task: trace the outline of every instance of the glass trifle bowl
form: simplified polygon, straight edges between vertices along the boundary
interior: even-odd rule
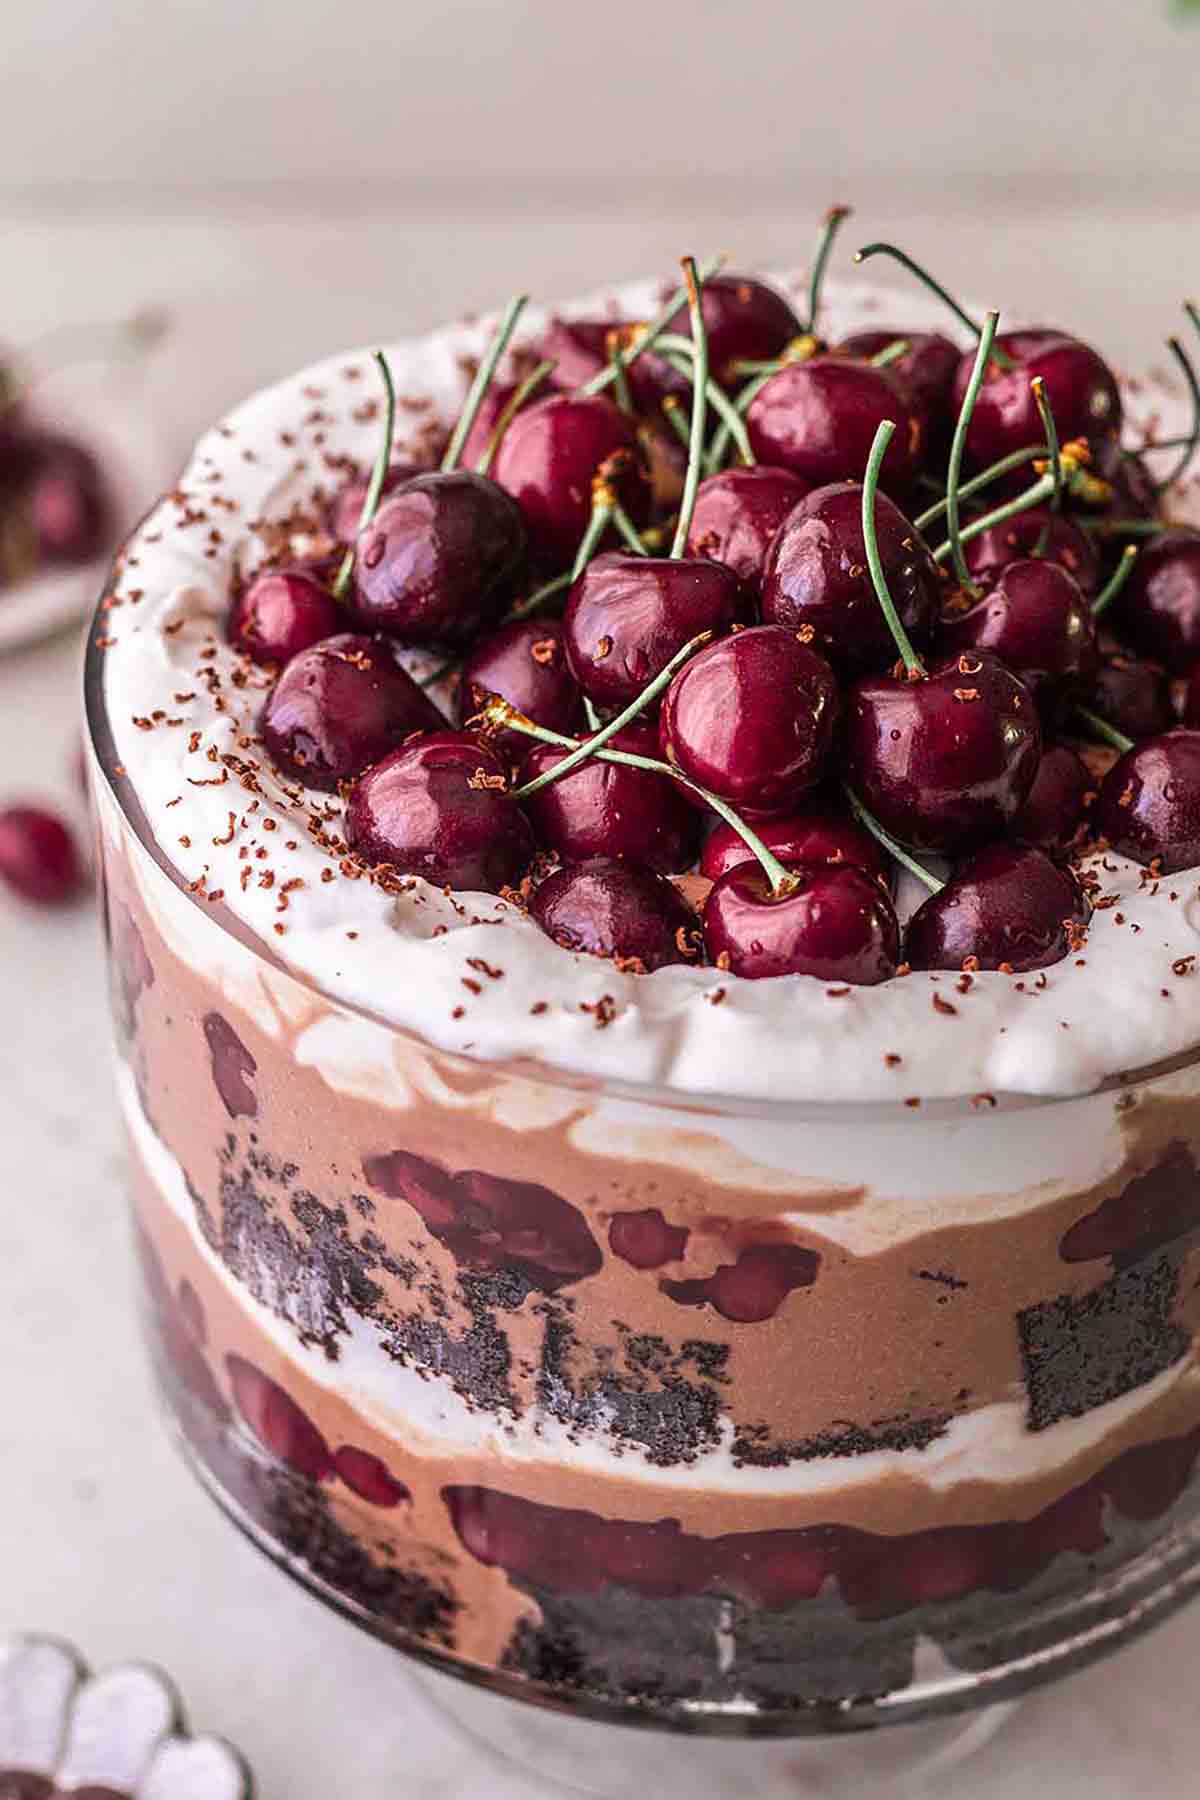
[[[1083,956],[1034,978],[921,976],[852,992],[799,977],[753,984],[694,967],[640,975],[550,944],[508,899],[363,878],[339,839],[340,799],[298,788],[269,767],[253,729],[266,679],[228,649],[221,626],[235,574],[283,532],[314,532],[312,505],[374,447],[364,356],[324,365],[259,396],[201,443],[188,473],[128,544],[94,631],[86,679],[119,1065],[151,1354],[170,1422],[207,1489],[262,1548],[329,1603],[425,1665],[506,1698],[476,1703],[472,1727],[589,1785],[650,1767],[641,1735],[606,1731],[605,1776],[585,1773],[578,1734],[625,1723],[675,1734],[661,1768],[682,1784],[729,1765],[732,1791],[773,1791],[768,1753],[710,1740],[826,1737],[890,1723],[885,1769],[961,1736],[974,1717],[1145,1629],[1200,1583],[1200,1379],[1197,1375],[1200,1077],[1189,1014],[1196,883],[1184,875],[1172,901],[1131,877]],[[414,419],[452,415],[479,329],[463,325],[390,353]],[[619,297],[633,317],[649,297],[638,288]]]

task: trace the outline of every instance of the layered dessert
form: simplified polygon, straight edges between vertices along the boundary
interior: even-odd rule
[[[642,283],[549,315],[531,308],[319,366],[256,397],[215,430],[126,547],[97,620],[89,680],[119,1064],[152,1352],[173,1421],[206,1482],[256,1540],[331,1601],[401,1647],[518,1695],[671,1726],[797,1731],[1001,1691],[1090,1654],[1165,1611],[1195,1580],[1200,1315],[1199,755],[1184,682],[1200,652],[1200,535],[1166,518],[1160,483],[1181,472],[1189,412],[1169,379],[1123,380],[1068,334],[943,318],[927,295],[821,289],[817,276],[760,280],[688,268],[684,291]]]

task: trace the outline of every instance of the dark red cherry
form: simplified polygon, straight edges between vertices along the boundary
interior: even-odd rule
[[[369,483],[366,478],[350,482],[336,493],[330,506],[328,517],[330,533],[342,544],[351,545],[357,537],[363,507],[367,495]],[[381,500],[387,498],[401,486],[421,474],[430,472],[413,464],[391,464],[385,475],[381,491]]]
[[[809,484],[787,470],[759,465],[751,467],[734,467],[709,476],[700,483],[687,545],[688,555],[711,558],[731,569],[749,589],[759,588],[772,539],[795,505],[810,492]]]
[[[373,1505],[384,1508],[393,1508],[411,1497],[408,1487],[393,1476],[383,1460],[371,1453],[353,1446],[342,1446],[334,1453],[333,1461],[335,1472],[342,1482],[361,1498]]]
[[[609,339],[615,322],[610,320],[553,318],[547,326],[538,344],[538,354],[557,363],[552,380],[564,391],[582,388],[610,362]],[[690,396],[690,383],[651,349],[643,352],[628,365],[627,377],[635,407],[641,412],[650,413],[660,409],[664,396],[673,395],[686,403]]]
[[[615,1255],[637,1269],[656,1269],[683,1257],[690,1234],[689,1227],[672,1225],[658,1207],[615,1213],[609,1225],[609,1245]]]
[[[259,1111],[259,1100],[254,1083],[258,1070],[257,1060],[227,1018],[215,1009],[204,1016],[202,1027],[208,1049],[213,1083],[229,1118],[245,1117],[256,1118]]]
[[[763,576],[763,620],[799,632],[812,632],[812,644],[836,667],[852,677],[892,666],[897,649],[869,574],[862,524],[862,488],[856,481],[821,486],[798,503],[781,527],[769,551]],[[887,496],[877,492],[874,517],[878,544],[888,589],[911,639],[919,648],[929,642],[940,611],[942,585],[936,564],[918,531]]]
[[[462,666],[457,693],[458,722],[465,724],[495,694],[541,726],[565,734],[573,734],[583,719],[582,695],[565,662],[560,621],[549,619],[513,620],[475,646]],[[506,757],[519,758],[529,750],[529,737],[511,729],[492,732],[488,741]]]
[[[309,1479],[319,1482],[333,1477],[334,1465],[327,1443],[318,1429],[283,1387],[238,1355],[230,1353],[225,1360],[237,1409],[255,1436],[275,1457]]]
[[[1169,681],[1161,670],[1151,664],[1117,653],[1105,659],[1096,677],[1088,702],[1091,710],[1122,733],[1135,740],[1158,735],[1171,729],[1177,723]]]
[[[373,864],[387,863],[402,873],[420,877],[436,885],[462,890],[497,892],[519,880],[535,849],[527,818],[510,795],[504,768],[496,754],[471,734],[441,731],[412,739],[368,769],[353,783],[346,809],[346,838],[357,854]]]
[[[1083,820],[1086,796],[1094,790],[1094,781],[1083,761],[1067,744],[1055,744],[1044,748],[1033,784],[1011,827],[1012,836],[1019,841],[1046,849],[1063,848],[1073,840]]]
[[[1089,916],[1089,906],[1074,876],[1037,848],[997,842],[978,851],[957,867],[949,882],[920,906],[909,921],[905,938],[905,958],[914,969],[960,969],[972,958],[980,968],[994,970],[1006,965],[1016,972],[1036,970],[1062,960],[1077,943]]]
[[[540,884],[530,901],[529,914],[553,940],[565,949],[618,960],[621,964],[648,973],[666,965],[685,961],[697,954],[699,933],[696,920],[669,880],[651,870],[609,857],[599,857],[555,871]]]
[[[65,437],[37,434],[35,465],[23,500],[42,560],[76,565],[91,560],[106,548],[113,526],[110,498],[100,467],[91,452]]]
[[[884,882],[889,876],[888,859],[875,838],[849,816],[844,806],[824,795],[813,795],[785,815],[755,824],[756,837],[787,867],[827,863],[845,864],[863,869]],[[700,855],[699,873],[714,882],[729,870],[754,859],[741,834],[728,824],[721,823],[707,836]]]
[[[705,648],[681,668],[666,692],[659,721],[662,754],[692,780],[708,788],[750,817],[767,817],[787,810],[821,774],[831,748],[839,709],[838,684],[827,661],[780,625],[765,625],[746,629]]]
[[[956,854],[1006,833],[1033,784],[1041,752],[1041,732],[1034,700],[1028,689],[990,651],[967,652],[933,666],[924,679],[884,676],[863,679],[849,692],[843,745],[848,781],[867,808],[892,835],[915,848]]]
[[[963,546],[969,574],[984,586],[990,585],[1012,561],[1037,556],[1066,568],[1087,595],[1096,592],[1101,578],[1101,562],[1093,540],[1071,519],[1046,507],[1034,507],[984,531]]]
[[[496,481],[515,499],[524,518],[535,555],[556,567],[570,566],[589,522],[593,497],[592,484],[603,462],[623,452],[629,460],[614,484],[621,501],[637,525],[648,517],[649,487],[641,465],[635,426],[607,396],[553,395],[524,408],[507,429],[493,467]]]
[[[700,827],[699,815],[678,784],[666,775],[592,758],[559,780],[548,784],[524,802],[540,842],[557,850],[566,861],[578,862],[599,856],[622,858],[668,875],[688,869],[695,858]],[[616,734],[607,747],[658,759],[658,743],[652,727],[637,724]],[[535,747],[519,772],[522,785],[556,766],[569,752],[546,744]]]
[[[1183,698],[1183,723],[1190,728],[1200,727],[1200,661],[1193,668],[1188,678]]]
[[[84,874],[73,833],[60,817],[44,808],[16,805],[0,811],[0,880],[20,897],[37,905],[54,906],[66,904],[75,898],[84,885]]]
[[[945,617],[938,637],[942,648],[953,655],[972,650],[990,650],[1029,687],[1045,716],[1088,690],[1099,668],[1100,658],[1092,609],[1077,581],[1059,563],[1029,558],[1008,564],[984,597],[964,612]]]
[[[488,449],[506,407],[517,391],[518,382],[497,383],[493,381],[483,394],[463,444],[458,460],[458,466],[465,469],[474,469]]]
[[[731,364],[741,361],[768,361],[774,359],[803,330],[789,303],[773,288],[758,280],[735,274],[714,274],[703,283],[702,314],[708,345],[710,367],[717,380],[738,385],[739,379],[731,370]],[[671,321],[669,329],[677,334],[692,335],[687,307],[682,305]]]
[[[748,613],[748,595],[731,569],[703,558],[642,557],[617,551],[594,558],[572,586],[563,620],[563,645],[569,669],[585,693],[602,709],[619,709],[632,701],[687,643],[705,631],[721,636]]]
[[[371,523],[359,535],[354,569],[356,614],[363,625],[409,644],[466,645],[482,630],[496,624],[514,598],[525,569],[526,535],[519,508],[496,482],[461,469],[422,475],[401,486],[379,509]]]
[[[1117,437],[1108,437],[1093,446],[1091,472],[1111,488],[1111,496],[1090,498],[1086,492],[1070,496],[1070,506],[1081,511],[1106,512],[1119,519],[1153,519],[1159,515],[1160,497],[1154,478],[1143,456],[1122,445]]]
[[[1200,730],[1176,729],[1139,744],[1119,758],[1102,781],[1092,819],[1096,830],[1118,853],[1144,865],[1157,864],[1165,874],[1200,865]]]
[[[1150,541],[1142,550],[1125,585],[1113,608],[1121,631],[1142,654],[1164,665],[1170,675],[1186,675],[1200,655],[1200,530],[1179,526]]]
[[[426,693],[397,665],[387,644],[363,635],[342,632],[298,654],[284,667],[264,706],[260,728],[265,745],[277,764],[309,787],[330,791],[376,761],[413,732],[440,730],[446,723]]]
[[[724,872],[708,895],[703,912],[704,939],[710,960],[740,976],[753,979],[798,973],[837,983],[871,986],[894,976],[899,959],[899,928],[892,904],[878,882],[862,870],[848,866],[818,865],[798,870],[800,885],[790,892],[774,896],[768,878],[757,863],[743,863]]]
[[[739,1252],[735,1262],[721,1265],[710,1277],[686,1280],[660,1279],[660,1287],[667,1296],[680,1305],[711,1305],[724,1319],[744,1324],[762,1322],[775,1316],[791,1291],[812,1286],[819,1275],[820,1254],[799,1244],[782,1242],[750,1244]],[[772,1568],[770,1585],[774,1593],[779,1571],[777,1561]],[[817,1592],[821,1579],[819,1575],[811,1592]]]
[[[959,347],[941,333],[873,328],[850,334],[836,346],[837,353],[867,362],[900,340],[909,346],[904,353],[888,364],[924,409],[929,424],[939,436],[948,428],[951,392],[961,353]]]
[[[1119,435],[1123,410],[1113,372],[1093,349],[1070,335],[1047,327],[998,334],[994,347],[1010,360],[1004,367],[993,357],[986,372],[969,425],[965,450],[970,465],[981,469],[1011,453],[1045,441],[1045,433],[1030,382],[1040,375],[1061,442],[1083,438],[1093,445]],[[954,383],[952,403],[956,410],[961,406],[976,358],[973,350],[962,355]]]
[[[808,361],[787,364],[767,380],[747,409],[746,425],[753,452],[760,463],[785,467],[816,486],[845,481],[862,481],[878,426],[885,420],[894,420],[897,428],[882,465],[881,483],[888,493],[902,500],[911,489],[919,467],[923,445],[920,407],[891,371],[833,356],[817,356]]]
[[[345,615],[326,586],[303,570],[281,570],[260,573],[232,603],[228,625],[230,642],[257,663],[285,663],[295,655],[334,634]]]

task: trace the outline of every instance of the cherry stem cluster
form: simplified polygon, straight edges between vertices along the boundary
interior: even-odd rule
[[[557,366],[556,360],[546,359],[539,362],[517,386],[500,413],[483,452],[476,464],[476,473],[485,476],[489,474],[491,466],[500,444],[512,420],[549,377]]]
[[[688,299],[686,287],[675,291],[652,321],[634,335],[629,343],[623,346],[606,367],[590,379],[579,391],[585,395],[599,394],[619,379],[620,372],[625,370],[646,350],[650,349],[669,328],[675,316]],[[699,280],[706,281],[719,271],[726,258],[720,256],[708,260],[699,270]]]

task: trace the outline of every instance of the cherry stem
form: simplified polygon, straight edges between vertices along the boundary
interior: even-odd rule
[[[1088,521],[1085,528],[1089,534],[1103,537],[1154,537],[1171,528],[1165,521],[1130,518],[1111,518]]]
[[[689,450],[679,514],[669,556],[674,561],[683,556],[691,526],[704,461],[709,363],[707,333],[702,310],[702,283],[693,257],[685,256],[682,261],[686,284],[694,355],[692,405]]]
[[[711,640],[713,633],[706,630],[685,644],[634,699],[602,726],[597,728],[591,719],[592,735],[560,763],[515,791],[514,798],[523,799],[560,779],[594,755],[615,735],[639,715],[669,684],[675,673],[698,649]]]
[[[456,468],[468,435],[503,354],[511,338],[520,315],[528,301],[529,295],[516,295],[508,302],[495,334],[479,365],[442,460],[441,469],[444,474]]]
[[[625,345],[606,367],[589,380],[579,391],[586,396],[601,393],[618,378],[619,371],[626,370],[637,357],[652,347],[669,327],[676,314],[688,299],[686,288],[679,288],[674,292],[661,310],[629,344]],[[725,260],[724,255],[707,260],[701,268],[699,277],[702,282],[708,280],[719,271]]]
[[[899,360],[911,350],[911,340],[901,338],[895,340],[868,359],[868,366],[875,368],[885,368]]]
[[[741,460],[747,466],[753,466],[755,459],[743,421],[733,403],[713,379],[709,376],[705,390],[707,402],[719,416],[737,445]],[[692,340],[670,335],[660,340],[667,362],[694,385],[694,346]],[[690,429],[684,440],[690,444]]]
[[[975,359],[960,409],[953,437],[947,471],[946,528],[956,577],[964,592],[972,599],[978,599],[980,591],[972,581],[963,552],[959,513],[961,468],[972,415],[987,369],[993,346],[999,319],[998,311],[988,311],[981,331]]]
[[[356,535],[356,539],[371,522],[377,510],[391,459],[395,426],[396,400],[394,383],[388,361],[381,349],[372,353],[383,383],[385,393],[384,424],[374,464],[360,514]],[[352,544],[346,551],[332,587],[333,597],[337,600],[344,598],[354,566],[356,544]]]
[[[862,525],[867,561],[876,595],[906,670],[911,678],[925,678],[925,669],[910,640],[898,613],[888,587],[878,547],[875,520],[876,498],[881,467],[887,450],[896,429],[895,421],[885,420],[877,427],[862,485]]]
[[[1180,455],[1168,474],[1154,484],[1157,495],[1166,492],[1177,482],[1192,459],[1200,439],[1200,386],[1194,365],[1179,339],[1173,336],[1167,340],[1168,347],[1181,368],[1187,385],[1192,407],[1192,419],[1190,431]],[[1200,317],[1191,303],[1187,303],[1188,315],[1200,331]]]
[[[418,685],[425,689],[435,687],[459,666],[457,658],[450,658],[419,679]]]
[[[1134,748],[1134,741],[1111,725],[1094,712],[1084,706],[1077,706],[1075,710],[1078,717],[1098,737],[1123,753],[1126,753]]]
[[[885,254],[899,263],[919,280],[922,284],[945,304],[965,327],[977,338],[981,335],[982,328],[945,287],[907,253],[889,242],[874,242],[856,252],[853,260],[857,264],[879,254]],[[1011,368],[1014,362],[1005,352],[993,349],[993,360],[1002,368]]]
[[[674,394],[668,394],[663,399],[662,410],[678,439],[686,448],[690,443],[690,431],[688,423],[683,417],[679,397]]]
[[[571,585],[572,577],[571,572],[564,572],[554,577],[529,595],[515,603],[511,608],[507,616],[511,620],[519,620],[527,617],[534,613],[548,600]]]
[[[1039,504],[1050,496],[1053,488],[1053,477],[1048,472],[1032,486],[1010,501],[975,519],[960,529],[959,542],[964,545],[992,527],[1020,514]],[[943,564],[951,554],[951,545],[948,539],[933,552],[934,560]]]
[[[1120,561],[1109,580],[1096,597],[1092,605],[1093,617],[1100,617],[1123,588],[1132,572],[1133,566],[1140,552],[1139,546],[1129,544],[1123,551]]]
[[[1063,469],[1059,436],[1043,378],[1036,375],[1030,384],[1046,436],[1051,475],[1054,483],[1051,504],[1055,511],[1060,511],[1063,491]]]
[[[837,235],[845,221],[851,216],[852,208],[844,205],[835,205],[828,210],[823,221],[818,240],[809,280],[807,333],[815,334],[826,270]]]
[[[782,361],[770,365],[750,381],[740,390],[734,403],[734,410],[739,420],[743,419],[756,396],[766,384],[785,365]],[[729,444],[733,439],[733,431],[724,417],[713,438],[708,457],[708,472],[718,472],[723,465]]]
[[[602,471],[594,480],[592,511],[569,574],[567,585],[572,584],[580,576],[595,553],[600,541],[612,518],[616,503],[616,495]]]
[[[1036,445],[1010,453],[959,487],[958,492],[960,501],[965,500],[1004,475],[1047,454],[1047,445]],[[947,501],[944,495],[941,499],[916,518],[913,522],[917,529],[923,532],[946,511]]]
[[[518,385],[499,414],[484,451],[477,462],[475,472],[481,475],[488,475],[499,446],[512,420],[537,390],[553,372],[557,365],[556,361],[547,359],[538,363],[535,367]]]
[[[945,884],[906,851],[869,811],[850,787],[844,784],[843,790],[854,816],[894,859],[922,882],[933,893],[939,893]]]
[[[606,335],[606,346],[610,363],[614,371],[614,385],[616,389],[616,402],[620,409],[629,416],[634,412],[633,396],[626,367],[619,358],[622,346],[619,328],[614,328]]]
[[[612,523],[628,548],[635,554],[641,556],[649,556],[649,551],[643,541],[641,536],[621,503],[617,499],[612,508]]]

